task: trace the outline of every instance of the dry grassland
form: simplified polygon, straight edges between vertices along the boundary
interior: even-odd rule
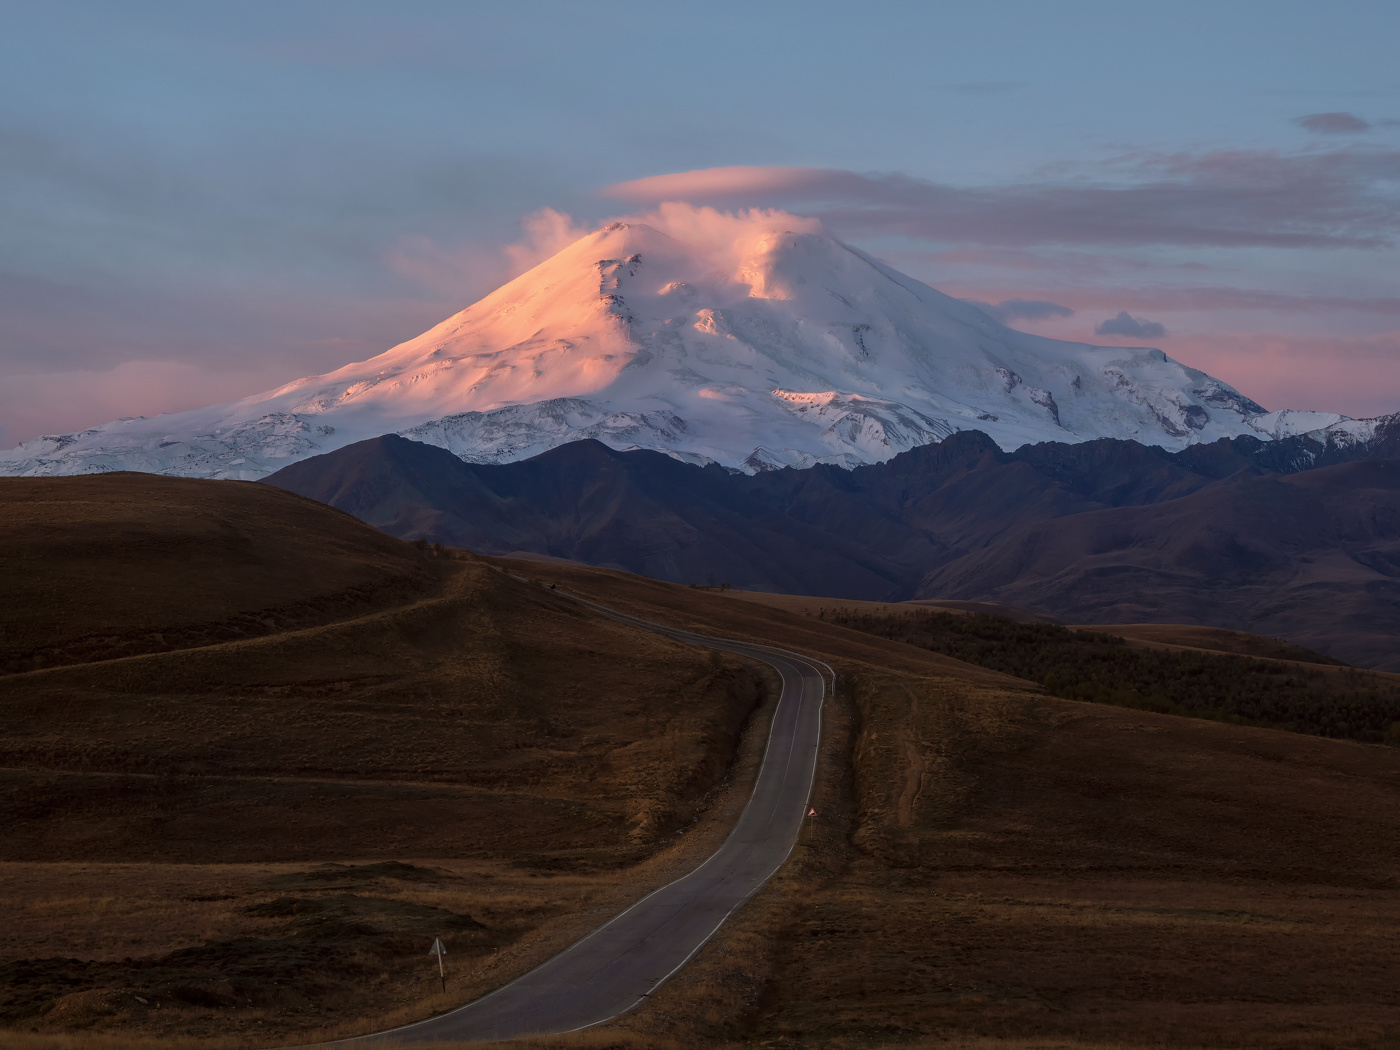
[[[0,576],[35,613],[29,621],[7,605],[7,650],[19,671],[0,677],[0,902],[0,1021],[25,1038],[51,1032],[124,1032],[267,1044],[413,1019],[480,993],[538,961],[677,871],[687,855],[717,841],[734,814],[741,738],[757,739],[777,681],[757,667],[624,626],[470,557],[432,557],[295,495],[263,487],[136,477],[132,499],[105,499],[118,477],[0,484]],[[442,996],[425,949],[440,934],[448,943],[455,984]],[[245,557],[248,550],[285,541],[296,555]],[[338,599],[377,574],[391,583]],[[280,614],[254,607],[263,584]]]
[[[1233,654],[1286,663],[1295,663],[1311,671],[1319,671],[1333,677],[1394,683],[1400,682],[1400,673],[1358,668],[1336,662],[1325,662],[1328,658],[1284,640],[1230,630],[1192,625],[1161,624],[1102,625],[1076,625],[1069,629],[1107,633],[1125,638],[1131,646],[1155,649]]]
[[[681,1046],[953,1047],[953,1050],[1135,1050],[1400,1046],[1400,751],[1056,700],[1026,682],[746,598],[571,565],[426,556],[325,509],[278,492],[198,569],[175,573],[182,588],[201,575],[242,575],[238,589],[199,593],[198,608],[168,604],[123,635],[123,603],[140,603],[128,577],[118,571],[109,593],[103,565],[145,557],[141,580],[205,541],[180,547],[151,518],[207,538],[198,509],[109,525],[105,547],[42,556],[78,566],[49,594],[31,579],[25,601],[88,601],[109,610],[68,635],[58,626],[10,646],[18,668],[37,651],[40,668],[0,677],[0,1045],[24,1050],[269,1046],[400,1023],[474,998],[576,938],[716,846],[746,798],[761,751],[772,682],[757,669],[594,616],[551,588],[723,636],[799,649],[832,662],[843,682],[827,709],[816,808],[792,862],[646,1008],[576,1035],[508,1044],[523,1050]],[[280,614],[258,619],[258,573],[291,579],[287,565],[245,551],[271,516],[308,557],[332,543],[336,558],[368,565],[327,569],[277,591]],[[144,499],[186,506],[198,498],[239,500],[248,487],[154,479]],[[453,980],[444,996],[425,946],[445,934]],[[22,562],[0,547],[0,581],[56,563]]]
[[[507,1042],[483,1041],[423,1044],[430,1050],[689,1050],[699,1044],[691,1040],[677,1040],[617,1031],[598,1032],[587,1031],[559,1036],[524,1038]],[[0,1045],[9,1050],[177,1050],[237,1050],[242,1044],[229,1040],[214,1043],[180,1038],[166,1039],[80,1035],[71,1040],[65,1037],[18,1034],[8,1037],[0,1036]],[[1076,1039],[1043,1038],[1035,1039],[962,1037],[954,1035],[930,1040],[919,1040],[897,1044],[909,1050],[1157,1050],[1161,1043],[1136,1041],[1088,1042]],[[1212,1050],[1207,1045],[1184,1050]]]
[[[753,603],[715,594],[681,601],[646,581],[574,572],[565,582],[596,597],[710,630],[791,645],[831,660],[845,680],[844,698],[830,709],[817,806],[823,819],[786,870],[647,1009],[615,1026],[636,1035],[777,1046],[868,1046],[1378,1048],[1400,1045],[1400,759],[1393,749],[1057,700],[1007,679],[815,623],[806,614],[757,615]]]
[[[1123,637],[1132,644],[1146,647],[1228,653],[1275,660],[1316,662],[1328,659],[1287,641],[1228,629],[1188,624],[1110,624],[1106,625],[1067,625],[1072,630],[1081,630]],[[1051,618],[999,603],[926,599],[892,602],[884,602],[736,590],[723,590],[724,595],[803,615],[827,617],[857,615],[892,616],[930,610],[961,615],[986,614],[1021,621],[1055,622]],[[1366,672],[1389,677],[1389,672]],[[696,588],[713,592],[719,588]]]
[[[1017,620],[1049,622],[1053,619],[995,602],[981,602],[953,600],[919,599],[896,602],[886,602],[801,595],[794,595],[709,587],[696,587],[695,589],[713,592],[719,591],[727,596],[757,603],[785,611],[807,615],[825,614],[829,616],[837,612],[873,615],[891,615],[917,610],[933,610],[963,615],[980,614],[1002,616]]]
[[[211,483],[124,472],[68,478],[0,478],[0,661],[0,673],[175,649],[324,623],[410,600],[425,593],[432,581],[423,559],[405,544],[368,529],[341,513],[258,484],[238,482]]]

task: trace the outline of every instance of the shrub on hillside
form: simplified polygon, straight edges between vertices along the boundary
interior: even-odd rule
[[[1326,670],[1301,664],[1228,654],[1131,647],[1123,637],[1041,623],[1023,623],[996,616],[923,611],[881,616],[839,611],[827,617],[833,623],[913,645],[1038,683],[1062,698],[1290,730],[1315,735],[1400,746],[1400,689],[1383,678],[1354,669]]]

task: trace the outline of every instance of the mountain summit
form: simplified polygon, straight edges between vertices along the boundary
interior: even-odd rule
[[[468,462],[510,462],[580,438],[595,438],[617,449],[650,448],[693,462],[713,462],[750,472],[785,466],[871,463],[962,430],[982,430],[1008,451],[1029,442],[1122,438],[1172,448],[1244,434],[1268,437],[1337,424],[1346,417],[1320,413],[1271,413],[1219,380],[1174,361],[1158,349],[1104,347],[1048,339],[1008,329],[971,304],[953,299],[841,242],[807,220],[774,212],[728,218],[723,238],[693,222],[672,222],[669,233],[650,225],[617,223],[590,234],[429,331],[378,356],[225,405],[151,418],[128,418],[74,434],[42,437],[0,454],[0,474],[68,474],[123,469],[202,477],[255,479],[292,462],[372,436],[394,433],[447,448]]]

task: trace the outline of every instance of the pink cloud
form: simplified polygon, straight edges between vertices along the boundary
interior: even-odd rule
[[[402,238],[384,257],[385,265],[397,274],[442,295],[454,296],[465,305],[534,267],[587,234],[615,220],[648,224],[679,239],[695,250],[709,254],[715,266],[727,268],[746,255],[753,241],[775,231],[814,232],[823,228],[820,220],[779,210],[752,208],[729,211],[665,200],[649,210],[616,216],[590,225],[576,223],[570,215],[546,207],[523,218],[524,235],[520,241],[504,245],[443,246],[427,237]]]
[[[608,186],[601,191],[601,195],[608,198],[633,201],[688,201],[700,199],[743,197],[769,193],[784,193],[819,186],[832,176],[840,173],[801,167],[730,166],[645,177]]]
[[[1354,297],[1302,294],[1230,287],[1124,286],[1039,287],[1023,285],[990,287],[981,283],[941,282],[940,289],[963,298],[995,299],[1013,297],[1037,299],[1061,298],[1076,309],[1117,308],[1183,312],[1248,311],[1299,314],[1337,313],[1351,315],[1400,316],[1400,297]]]
[[[1147,272],[1156,271],[1171,272],[1206,271],[1211,268],[1203,263],[1143,259],[1121,254],[1077,251],[1037,251],[1029,249],[1002,247],[965,247],[941,251],[899,250],[882,252],[882,257],[897,265],[924,266],[946,264],[1032,271],[1051,271],[1061,275],[1069,273],[1082,277],[1099,277],[1117,275],[1126,270]]]
[[[1100,299],[1118,301],[1144,308],[1199,311],[1224,310],[1247,310],[1277,313],[1315,313],[1326,312],[1359,313],[1400,316],[1400,297],[1353,297],[1283,293],[1264,290],[1223,287],[1160,287],[1104,290],[1098,293]]]
[[[794,207],[819,217],[845,236],[896,235],[971,245],[1213,246],[1217,247],[1376,248],[1393,244],[1400,233],[1400,213],[1387,186],[1400,176],[1400,152],[1344,150],[1326,154],[1283,155],[1264,151],[1218,151],[1201,154],[1134,154],[1117,158],[1093,180],[1027,183],[996,187],[956,187],[896,174],[864,174],[840,170],[790,167],[726,167],[655,176],[603,188],[603,196],[639,202],[675,200],[714,204]]]
[[[728,270],[750,255],[754,244],[776,232],[813,233],[823,229],[820,220],[779,210],[754,208],[729,212],[710,207],[697,207],[687,203],[667,201],[650,211],[622,217],[626,221],[649,225],[708,255],[713,266]]]
[[[504,250],[505,257],[509,262],[510,278],[526,272],[592,231],[593,227],[575,224],[571,216],[546,206],[521,220],[526,236],[520,241],[506,246]]]

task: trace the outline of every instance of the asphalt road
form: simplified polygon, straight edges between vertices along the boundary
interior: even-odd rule
[[[782,677],[782,691],[753,793],[735,827],[720,849],[688,874],[650,894],[578,942],[516,980],[456,1010],[402,1028],[339,1042],[335,1046],[378,1047],[453,1040],[498,1039],[575,1031],[611,1019],[639,1005],[696,954],[713,935],[782,865],[795,845],[807,810],[816,764],[826,683],[820,662],[772,648],[694,634],[645,621],[578,599],[617,619],[688,642],[760,660],[774,667]]]

